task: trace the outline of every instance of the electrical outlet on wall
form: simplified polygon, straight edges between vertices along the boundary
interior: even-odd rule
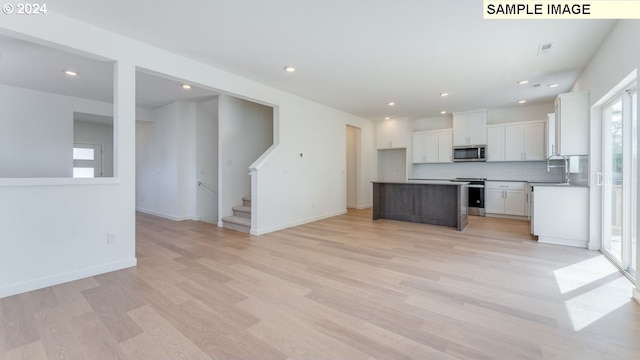
[[[115,244],[116,240],[116,234],[114,233],[107,233],[107,244]]]

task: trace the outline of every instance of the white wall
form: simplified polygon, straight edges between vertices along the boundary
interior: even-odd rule
[[[73,165],[72,154],[74,132],[73,127],[73,113],[77,111],[109,116],[113,116],[113,105],[105,103],[50,93],[8,86],[0,85],[0,178],[26,178],[37,177],[41,178],[72,177],[72,169]]]
[[[102,155],[102,177],[113,177],[113,153],[114,149],[113,134],[113,125],[84,121],[79,121],[77,120],[73,122],[73,142],[83,144],[97,144],[102,145],[103,154]]]
[[[133,154],[133,120],[134,108],[133,104],[134,68],[125,63],[118,66],[115,90],[116,101],[120,104],[115,113],[117,137],[120,145],[117,151],[117,162],[119,178],[103,179],[0,179],[0,216],[2,222],[0,236],[0,297],[31,290],[135,265],[133,195],[133,157],[125,158],[124,153]],[[66,130],[63,135],[54,129],[41,129],[47,136],[66,143],[69,158],[73,141],[73,111],[106,115],[114,115],[111,105],[80,101],[78,106],[72,106],[73,101],[53,96],[58,100],[54,108],[49,107],[45,112],[55,114],[55,110],[64,110],[65,123],[56,125]],[[115,234],[115,244],[107,244],[107,234]],[[52,98],[39,94],[39,99],[44,101]],[[39,108],[30,103],[31,110]]]
[[[446,116],[432,118],[418,119],[412,120],[413,130],[414,132],[421,131],[428,131],[433,130],[448,129],[453,127],[453,118],[451,114]]]
[[[218,118],[218,98],[212,100],[198,103],[196,107],[196,158],[197,180],[201,181],[204,185],[198,187],[196,195],[197,217],[200,221],[216,224],[219,220],[218,213]]]
[[[591,105],[596,103],[633,71],[640,67],[640,45],[637,40],[637,36],[640,32],[640,22],[636,20],[619,20],[580,76],[574,86],[573,91],[589,91]],[[598,108],[593,108],[591,117],[590,160],[591,184],[597,184],[597,174],[601,169],[601,142],[599,135],[601,126]],[[594,249],[600,248],[601,236],[601,188],[593,185],[590,189],[590,248]],[[635,298],[640,302],[640,293],[636,286]],[[637,258],[640,258],[640,246],[638,249]],[[640,223],[640,217],[633,220]]]
[[[256,164],[258,171],[257,181],[259,189],[257,206],[259,214],[256,233],[263,233],[320,219],[346,213],[346,124],[362,128],[361,148],[362,152],[361,170],[362,178],[359,182],[359,208],[371,204],[371,182],[374,173],[375,141],[375,126],[371,122],[301,98],[292,99],[278,109],[279,119],[276,138],[280,141],[275,150],[266,157],[264,163]]]
[[[512,107],[504,108],[489,109],[487,113],[487,124],[497,124],[529,121],[546,120],[547,113],[552,113],[555,111],[554,106],[554,101],[542,103],[543,104],[521,105]]]
[[[171,104],[152,110],[153,122],[138,122],[137,128],[141,132],[137,137],[136,150],[137,166],[136,207],[138,211],[156,215],[175,220],[192,219],[196,217],[196,159],[195,155],[196,141],[196,103],[176,102]]]
[[[528,121],[545,120],[548,113],[554,113],[554,101],[544,102],[546,103],[522,105],[512,107],[488,109],[487,114],[487,124],[497,124],[519,122]],[[446,115],[444,116],[412,120],[413,131],[425,131],[453,128],[453,115]]]
[[[219,210],[220,218],[232,215],[232,207],[242,205],[242,196],[251,196],[251,179],[249,175],[249,168],[273,143],[273,108],[226,95],[219,95],[219,183],[220,205]]]
[[[563,173],[561,169],[554,169],[550,172],[546,172],[546,162],[534,161],[528,162],[484,162],[476,163],[472,162],[454,163],[432,164],[414,164],[412,167],[413,172],[410,178],[423,179],[450,179],[460,177],[477,177],[486,178],[490,180],[506,180],[529,181],[533,182],[538,181],[543,182],[547,181],[562,182],[563,177]]]
[[[261,233],[345,212],[345,124],[351,124],[363,128],[363,174],[369,174],[369,178],[362,178],[359,191],[370,193],[370,183],[375,165],[373,158],[375,131],[369,121],[262,84],[180,56],[64,16],[50,10],[45,17],[3,17],[0,33],[73,49],[117,61],[115,96],[115,140],[117,144],[114,179],[70,179],[66,182],[54,181],[29,182],[28,188],[23,181],[0,181],[0,216],[12,223],[0,229],[0,296],[53,284],[75,278],[135,265],[135,70],[137,66],[226,94],[230,94],[278,108],[276,146],[256,166],[258,176],[257,187],[264,190],[257,195],[259,218],[255,232]],[[106,246],[106,228],[117,233],[118,245]],[[44,219],[49,226],[34,226],[34,213]],[[22,244],[28,245],[29,252],[22,249]],[[297,157],[300,152],[305,153],[303,158]],[[97,220],[81,222],[85,218]],[[38,262],[46,256],[47,262]]]
[[[407,173],[407,162],[410,155],[410,149],[388,149],[384,150],[378,150],[378,173],[377,180],[382,182],[386,181],[395,182],[399,182],[406,181],[409,177]]]

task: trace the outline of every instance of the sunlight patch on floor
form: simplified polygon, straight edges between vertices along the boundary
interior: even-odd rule
[[[617,272],[619,271],[602,255],[600,255],[590,259],[561,268],[554,271],[554,276],[561,294],[565,294]]]
[[[622,277],[602,285],[594,289],[565,301],[565,308],[575,331],[580,331],[631,301],[631,297],[632,287],[630,283],[625,277]]]
[[[554,275],[559,291],[568,298],[565,302],[565,309],[575,331],[580,331],[614,311],[630,301],[633,284],[616,269],[602,254],[590,259],[555,270]]]

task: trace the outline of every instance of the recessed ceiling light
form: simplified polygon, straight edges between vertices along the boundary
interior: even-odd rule
[[[440,112],[440,114],[444,115],[444,114],[448,113],[447,112],[443,110],[443,111]]]
[[[292,66],[285,66],[284,69],[287,72],[294,72],[297,70]]]
[[[386,104],[389,106],[395,106],[395,102],[393,101],[391,101]]]
[[[64,73],[69,76],[76,76],[79,74],[75,72],[70,70],[63,70]]]
[[[387,117],[384,118],[384,120],[390,120],[391,118],[387,116]]]
[[[520,100],[519,99],[518,104],[523,104],[527,102],[526,100]]]
[[[553,84],[549,84],[548,87],[550,88],[554,88],[559,86],[559,84],[555,83]]]
[[[449,95],[449,93],[445,92],[441,93],[440,94],[441,97],[445,97]]]
[[[521,85],[528,84],[529,81],[527,80],[522,80],[517,82],[519,83],[517,84]]]
[[[191,85],[185,84],[184,85],[183,83],[182,88],[187,90],[192,88]]]

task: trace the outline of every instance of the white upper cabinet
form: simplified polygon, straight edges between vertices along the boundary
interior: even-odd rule
[[[486,110],[480,110],[453,114],[453,146],[476,145],[486,145],[487,141],[486,136],[486,124],[487,114]]]
[[[524,136],[523,125],[511,125],[509,126],[505,126],[505,161],[519,161],[524,160],[523,156]]]
[[[546,143],[546,158],[554,155],[558,155],[557,151],[556,142],[556,133],[555,112],[547,114],[545,139]]]
[[[412,163],[427,163],[450,162],[452,161],[452,129],[447,129],[444,130],[416,132],[412,134]]]
[[[523,148],[522,148],[524,160],[529,161],[539,161],[545,159],[545,121],[533,123],[523,125]]]
[[[505,161],[505,126],[489,126],[487,129],[487,161]]]
[[[409,137],[410,132],[409,121],[406,119],[396,119],[392,120],[387,120],[380,122],[376,125],[376,129],[377,149],[388,149],[405,148],[409,147],[410,135]]]
[[[450,128],[449,130],[443,130],[438,132],[438,162],[442,163],[445,162],[453,162],[453,152],[452,154],[453,146],[453,132]]]
[[[488,142],[487,143],[487,150],[488,154],[487,161],[539,161],[545,159],[545,125],[544,121],[537,121],[533,122],[529,122],[495,125],[488,126],[487,131]]]
[[[587,155],[589,142],[589,124],[590,120],[589,107],[589,93],[585,92],[578,92],[574,93],[566,93],[558,95],[555,103],[556,145],[558,155]]]

